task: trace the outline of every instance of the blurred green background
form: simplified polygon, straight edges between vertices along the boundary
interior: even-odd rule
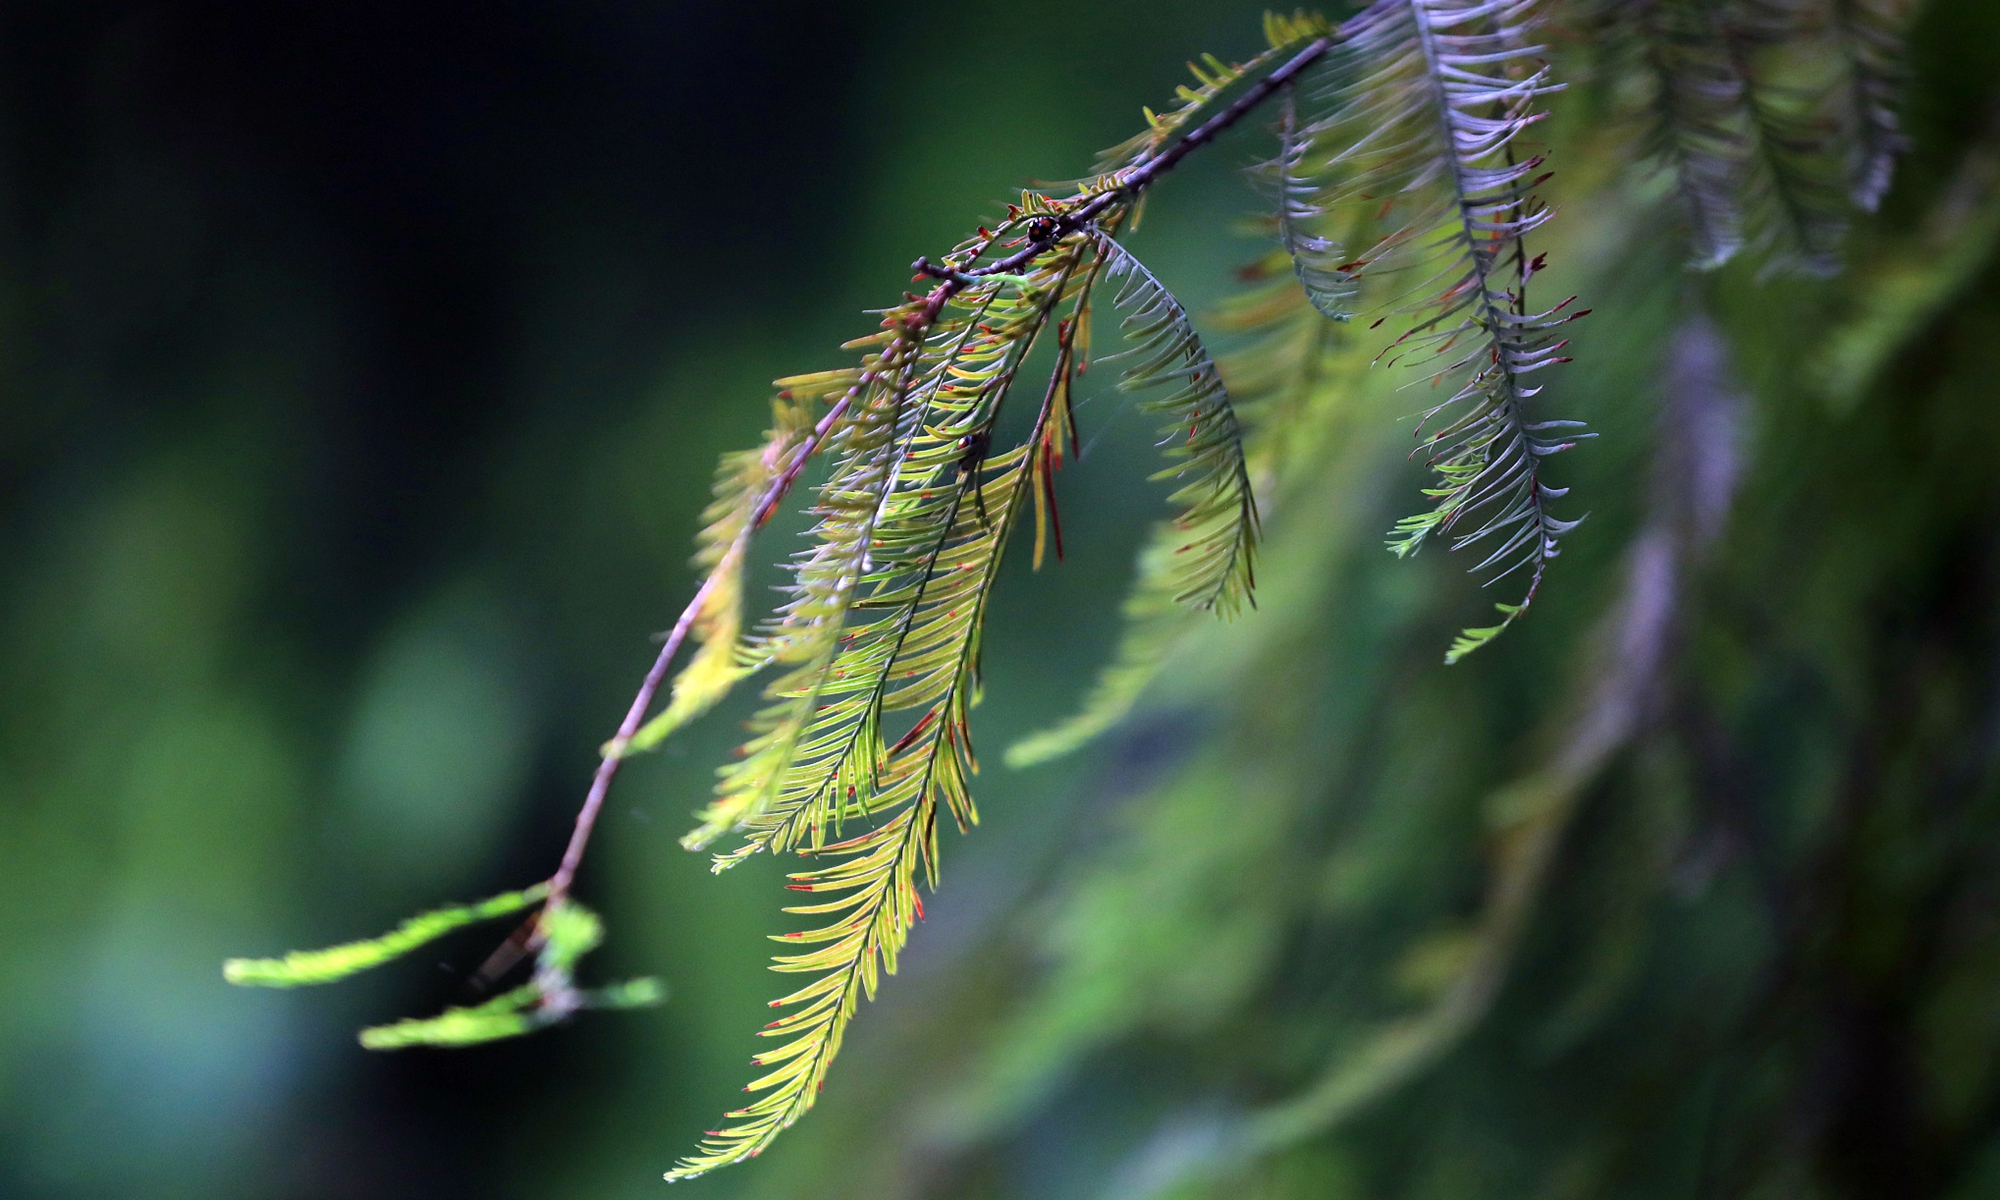
[[[1168,96],[1192,53],[1254,53],[1258,7],[1184,3],[719,6],[611,1],[286,5],[67,1],[0,4],[0,1016],[0,1197],[618,1197],[643,1195],[737,1096],[774,981],[763,968],[782,893],[764,860],[718,878],[675,844],[735,734],[747,697],[627,770],[579,885],[611,930],[585,977],[662,976],[671,1002],[469,1052],[364,1053],[354,1028],[455,1003],[496,934],[472,932],[355,983],[302,994],[228,989],[219,961],[370,934],[421,908],[526,884],[551,870],[600,745],[694,582],[684,563],[716,453],[754,441],[772,376],[832,366],[921,254],[944,250],[1030,178],[1070,178]],[[1999,511],[1994,171],[2000,17],[1985,0],[1935,0],[1918,18],[1907,121],[1917,146],[1881,219],[1855,235],[1846,283],[1692,276],[1615,120],[1616,61],[1585,66],[1550,138],[1575,180],[1555,264],[1597,310],[1553,397],[1603,436],[1561,464],[1589,512],[1530,621],[1459,669],[1436,659],[1485,603],[1461,560],[1391,561],[1378,536],[1418,499],[1392,387],[1359,381],[1275,506],[1264,611],[1189,648],[1154,703],[1100,748],[1061,765],[1009,772],[998,751],[1071,708],[1112,646],[1134,546],[1162,509],[1146,424],[1108,390],[1082,407],[1087,461],[1063,475],[1066,564],[1005,571],[987,639],[980,830],[947,846],[945,880],[901,973],[859,1018],[819,1108],[763,1159],[684,1186],[708,1196],[1279,1197],[2000,1196]],[[1718,445],[1742,456],[1734,514],[1675,591],[1671,650],[1616,744],[1576,780],[1542,770],[1605,699],[1632,555],[1694,466],[1673,467],[1674,383],[1740,400]],[[1235,229],[1259,204],[1232,173],[1265,147],[1243,137],[1196,160],[1158,195],[1133,246],[1202,313],[1261,246]],[[1251,1157],[1229,1150],[1245,1115],[1299,1095],[1421,1014],[1410,1057]],[[1552,849],[1527,918],[1492,915],[1525,827]],[[1702,361],[1698,308],[1714,312],[1733,370]],[[1815,370],[1873,335],[1869,372]],[[1925,303],[1884,306],[1906,275]]]

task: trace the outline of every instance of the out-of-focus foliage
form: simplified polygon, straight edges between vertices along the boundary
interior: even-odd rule
[[[246,947],[381,928],[440,894],[482,894],[544,868],[655,628],[693,588],[680,566],[716,451],[755,439],[762,381],[852,332],[844,323],[1022,174],[1072,172],[1193,45],[1241,53],[1256,13],[1113,6],[901,19],[815,8],[769,18],[540,9],[15,11],[6,45],[5,575],[0,857],[21,898],[1,927],[9,1021],[0,1035],[0,1191],[30,1196],[640,1195],[738,1084],[773,879],[756,861],[716,879],[676,843],[743,706],[633,762],[583,892],[625,931],[599,954],[674,982],[673,1006],[471,1051],[363,1057],[344,1031],[387,1012],[457,1007],[490,940],[458,934],[341,992],[274,996],[224,988],[214,962]],[[820,1110],[755,1164],[689,1185],[726,1196],[1984,1196],[2000,1186],[1996,1142],[1996,577],[1992,326],[1993,114],[2000,17],[1972,0],[1933,0],[1917,14],[1897,136],[1913,146],[1876,218],[1851,222],[1835,284],[1767,273],[1825,250],[1745,211],[1737,262],[1693,275],[1684,201],[1637,153],[1661,148],[1658,80],[1581,23],[1550,39],[1567,91],[1551,99],[1547,288],[1594,306],[1546,402],[1604,434],[1560,465],[1590,510],[1529,621],[1449,671],[1436,658],[1482,594],[1441,555],[1396,562],[1379,545],[1418,480],[1396,422],[1416,408],[1358,327],[1320,321],[1282,260],[1252,271],[1288,288],[1224,299],[1227,270],[1269,244],[1218,237],[1228,160],[1156,199],[1133,243],[1208,338],[1282,314],[1280,359],[1215,345],[1244,414],[1283,408],[1289,433],[1245,446],[1266,519],[1256,615],[1172,638],[1135,714],[1072,765],[981,776],[982,835],[945,850],[949,875],[880,1004],[856,1023]],[[1161,498],[1130,485],[1153,452],[1107,378],[1076,397],[1082,448],[1114,468],[1062,476],[1066,563],[1009,571],[990,614],[979,736],[1001,746],[1070,710],[1113,645],[1118,569]],[[962,90],[968,54],[1019,101],[1004,112]]]

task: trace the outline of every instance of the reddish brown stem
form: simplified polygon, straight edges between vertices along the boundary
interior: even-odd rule
[[[545,909],[564,900],[583,857],[606,795],[623,759],[625,747],[640,728],[666,677],[669,667],[716,584],[717,572],[711,572],[671,629],[598,766],[559,867],[550,879]],[[727,553],[742,553],[751,534],[769,519],[804,469],[805,465],[851,405],[853,392],[836,402],[795,450],[789,463],[761,496],[737,541]]]

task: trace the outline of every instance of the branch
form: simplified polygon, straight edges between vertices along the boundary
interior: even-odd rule
[[[907,333],[918,336],[936,322],[949,300],[967,287],[1002,276],[1014,276],[1064,238],[1091,224],[1113,206],[1130,202],[1192,152],[1226,131],[1346,38],[1338,31],[1314,39],[1291,59],[1256,82],[1226,108],[1180,138],[1161,153],[1111,177],[1114,183],[1030,234],[1027,244],[1006,258],[973,270],[954,270],[920,257],[912,266],[917,275],[940,281],[925,298],[924,307],[907,323]],[[560,866],[548,883],[548,910],[565,898],[582,860],[602,805],[621,763],[625,746],[641,727],[678,652],[716,582],[712,573],[678,618],[602,758],[577,818]],[[789,466],[767,489],[740,537],[746,540],[768,520],[863,385],[859,383],[825,415],[795,453]]]

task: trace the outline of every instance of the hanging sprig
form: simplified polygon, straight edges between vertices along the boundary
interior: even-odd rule
[[[1438,475],[1430,510],[1399,521],[1389,543],[1398,556],[1414,553],[1434,534],[1451,535],[1453,549],[1479,546],[1485,555],[1475,568],[1492,581],[1525,572],[1524,592],[1519,602],[1498,604],[1499,623],[1463,631],[1445,657],[1453,663],[1492,639],[1527,609],[1573,520],[1557,519],[1548,505],[1566,492],[1542,480],[1542,460],[1573,445],[1573,422],[1536,419],[1529,407],[1542,388],[1532,375],[1566,360],[1559,327],[1584,314],[1567,301],[1544,310],[1529,307],[1528,283],[1542,262],[1527,251],[1526,238],[1552,215],[1532,194],[1543,178],[1541,158],[1519,150],[1520,135],[1543,117],[1535,102],[1558,88],[1533,39],[1533,5],[1523,0],[1405,0],[1371,7],[1343,27],[1348,39],[1303,88],[1303,123],[1287,137],[1276,168],[1287,210],[1315,214],[1369,205],[1378,212],[1341,270],[1392,291],[1392,316],[1406,326],[1383,355],[1390,364],[1415,368],[1448,397],[1424,411],[1419,426],[1421,452]]]
[[[1018,510],[1031,458],[1027,447],[1018,447],[985,466],[969,471],[943,502],[950,529],[925,573],[924,599],[910,609],[899,641],[908,654],[889,654],[881,677],[902,676],[883,703],[922,708],[909,730],[890,747],[848,736],[871,752],[869,795],[834,793],[814,836],[847,815],[862,832],[803,849],[818,866],[791,875],[787,887],[811,899],[787,913],[833,916],[831,924],[778,937],[802,952],[778,956],[774,969],[818,977],[772,1005],[792,1009],[762,1032],[785,1041],[752,1061],[771,1070],[745,1089],[766,1094],[728,1117],[737,1123],[710,1133],[698,1153],[682,1161],[669,1178],[685,1178],[759,1152],[812,1105],[861,997],[872,998],[882,973],[893,973],[909,929],[923,911],[917,881],[936,884],[938,811],[941,806],[964,828],[977,820],[967,785],[973,768],[969,729],[979,619],[999,549]],[[982,519],[974,493],[982,493],[990,515]]]
[[[1852,168],[1837,132],[1843,124],[1846,78],[1838,47],[1830,43],[1814,0],[1737,0],[1726,10],[1728,39],[1733,62],[1746,84],[1750,145],[1743,187],[1752,248],[1773,268],[1823,278],[1839,270],[1838,249],[1851,220],[1849,175]]]
[[[993,451],[994,424],[1029,352],[1063,303],[1084,312],[1098,242],[1075,234],[1054,244],[1009,282],[974,283],[948,303],[930,342],[936,363],[919,377],[924,418],[911,424],[892,480],[853,507],[873,507],[861,576],[830,655],[779,682],[771,730],[796,720],[798,732],[782,741],[760,734],[723,787],[747,778],[768,789],[773,800],[740,824],[745,840],[718,867],[761,850],[796,850],[825,865],[793,874],[789,887],[817,899],[788,913],[836,916],[829,926],[780,936],[779,941],[818,948],[777,958],[774,969],[819,977],[774,1005],[796,1008],[763,1031],[785,1042],[754,1061],[772,1070],[749,1087],[766,1095],[729,1116],[736,1124],[714,1132],[669,1178],[687,1177],[758,1152],[813,1104],[848,1021],[883,973],[892,973],[910,927],[922,912],[917,880],[936,884],[938,808],[942,807],[963,831],[978,820],[967,784],[974,769],[969,724],[983,614],[1002,549],[1027,496],[1053,490],[1051,433],[1062,415],[1076,323],[1056,325],[1057,360],[1030,438],[1002,454]],[[884,722],[900,714],[908,725],[891,743]]]
[[[1324,190],[1300,174],[1311,143],[1299,132],[1295,86],[1283,94],[1278,132],[1280,150],[1270,165],[1276,198],[1275,223],[1280,243],[1290,262],[1295,276],[1311,305],[1327,318],[1343,321],[1352,319],[1352,304],[1359,290],[1356,280],[1361,263],[1345,261],[1341,243],[1314,230],[1333,213]]]
[[[864,575],[886,491],[897,469],[896,454],[914,420],[906,411],[922,353],[923,331],[911,328],[917,312],[907,304],[885,315],[886,342],[865,368],[853,374],[843,397],[853,414],[835,435],[838,459],[827,481],[817,490],[815,547],[793,566],[794,581],[775,621],[754,641],[754,658],[789,668],[768,693],[777,701],[752,721],[756,734],[740,762],[726,774],[716,799],[702,815],[702,825],[682,840],[691,849],[704,847],[719,836],[757,818],[782,799],[784,766],[796,756],[836,652],[838,635]]]
[[[1172,584],[1175,602],[1231,615],[1249,600],[1254,584],[1254,553],[1259,530],[1256,506],[1245,461],[1243,433],[1216,365],[1180,304],[1142,263],[1115,242],[1100,236],[1098,250],[1108,263],[1107,278],[1119,284],[1114,305],[1127,313],[1122,329],[1132,345],[1121,388],[1142,393],[1165,386],[1170,391],[1141,401],[1142,410],[1169,418],[1161,430],[1168,457],[1177,463],[1154,477],[1179,480],[1182,485],[1169,499],[1182,510],[1172,526],[1181,543],[1172,551]]]
[[[1297,284],[1293,263],[1281,240],[1279,249],[1248,265],[1239,274],[1253,286],[1225,301],[1212,323],[1234,337],[1235,349],[1218,363],[1236,414],[1244,427],[1244,464],[1261,514],[1281,499],[1297,477],[1312,471],[1327,447],[1330,426],[1346,409],[1355,389],[1345,386],[1335,362],[1353,340],[1343,317],[1327,317]],[[1138,557],[1135,580],[1120,610],[1125,624],[1118,646],[1074,714],[1009,746],[1005,758],[1010,767],[1029,767],[1069,754],[1125,719],[1177,652],[1202,628],[1198,612],[1177,601],[1185,533],[1170,521],[1156,526]],[[1346,220],[1351,214],[1335,212],[1316,219],[1316,225]]]
[[[777,661],[804,661],[769,689],[774,703],[752,722],[756,735],[722,777],[719,804],[738,806],[742,845],[717,859],[722,868],[760,850],[822,845],[852,804],[867,812],[884,755],[882,714],[897,707],[890,673],[910,671],[898,658],[933,641],[936,632],[919,621],[937,560],[949,558],[960,520],[959,480],[973,481],[970,515],[985,520],[991,516],[980,474],[1003,398],[1065,289],[1085,248],[1074,242],[1056,248],[1024,276],[1025,284],[989,283],[952,298],[899,390],[915,392],[908,419],[869,436],[883,462],[869,475],[839,472],[819,494],[817,545],[799,569],[783,618],[769,637]]]

